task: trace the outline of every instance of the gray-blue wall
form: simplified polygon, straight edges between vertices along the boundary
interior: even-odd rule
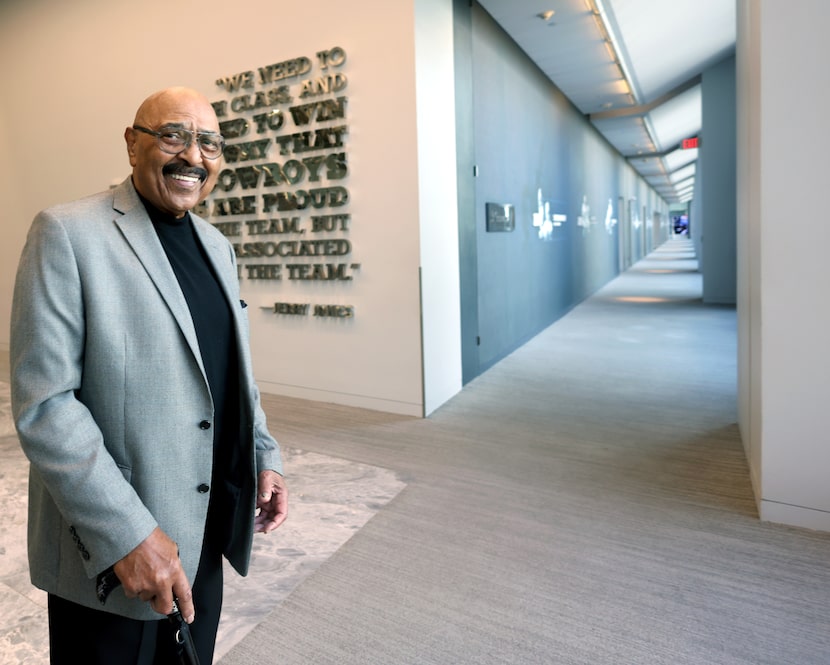
[[[619,233],[623,223],[630,224],[628,259],[633,263],[652,247],[652,237],[645,224],[655,212],[667,215],[667,207],[584,117],[479,6],[460,0],[456,2],[457,127],[458,131],[463,373],[466,383],[513,351],[616,276],[620,269]],[[487,202],[514,205],[516,224],[514,232],[487,232],[485,206]],[[539,192],[550,213],[567,215],[567,221],[554,229],[548,239],[541,238],[533,216],[539,209]],[[617,225],[605,225],[609,205]],[[642,225],[637,229],[628,212],[635,211]],[[591,222],[584,226],[577,225],[580,217]]]
[[[712,304],[736,304],[737,259],[736,220],[737,215],[736,182],[736,90],[735,57],[731,56],[705,71],[702,77],[702,124],[704,128],[696,176],[697,186],[695,196],[702,226],[698,252],[703,281],[703,301]]]

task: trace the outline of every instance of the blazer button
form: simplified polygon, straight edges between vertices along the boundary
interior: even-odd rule
[[[211,424],[208,420],[204,420],[199,423],[199,427],[203,430],[207,430],[211,428]]]
[[[199,493],[206,493],[208,492],[210,488],[208,484],[203,483],[198,486],[197,489]]]

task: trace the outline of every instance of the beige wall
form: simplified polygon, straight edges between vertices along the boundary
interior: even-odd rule
[[[457,252],[433,254],[431,248],[456,235],[454,186],[422,191],[418,162],[455,164],[454,135],[442,128],[443,144],[418,142],[429,129],[416,123],[416,14],[421,34],[438,34],[437,50],[421,52],[437,74],[431,88],[418,90],[424,102],[440,108],[439,98],[452,88],[450,0],[345,3],[334,0],[318,0],[313,3],[277,3],[259,0],[244,3],[147,0],[141,3],[102,1],[16,0],[0,8],[0,73],[6,89],[0,99],[0,190],[6,215],[0,265],[0,348],[7,348],[12,277],[27,226],[38,209],[101,190],[124,178],[129,172],[122,136],[138,105],[151,92],[170,85],[188,85],[204,91],[212,100],[224,97],[215,79],[338,46],[346,51],[349,177],[343,183],[350,191],[352,261],[361,264],[351,283],[242,283],[243,295],[250,305],[255,370],[262,390],[419,416],[434,409],[460,389],[460,356],[457,319]],[[355,316],[348,320],[287,319],[261,309],[278,301],[347,304],[355,307]],[[428,290],[419,293],[419,267],[428,266]],[[444,320],[440,329],[433,325],[421,337],[422,299],[425,321]],[[435,208],[453,211],[433,226]],[[445,105],[444,122],[453,127],[452,108]],[[433,360],[422,368],[422,350]],[[426,199],[434,209],[420,212]]]

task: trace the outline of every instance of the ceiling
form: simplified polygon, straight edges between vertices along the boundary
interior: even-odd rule
[[[478,2],[552,81],[668,203],[682,203],[692,199],[698,149],[682,149],[682,140],[702,136],[701,72],[734,52],[736,33],[736,0],[478,0]]]

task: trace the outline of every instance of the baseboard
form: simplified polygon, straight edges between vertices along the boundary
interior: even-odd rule
[[[10,381],[10,358],[9,356],[8,345],[0,344],[0,380],[6,381]]]
[[[419,403],[410,403],[368,396],[322,390],[258,380],[257,385],[262,393],[291,397],[360,408],[406,416],[423,417],[423,405]]]
[[[760,505],[760,517],[762,521],[766,521],[816,530],[830,532],[830,512],[826,511],[765,500],[761,500]]]

